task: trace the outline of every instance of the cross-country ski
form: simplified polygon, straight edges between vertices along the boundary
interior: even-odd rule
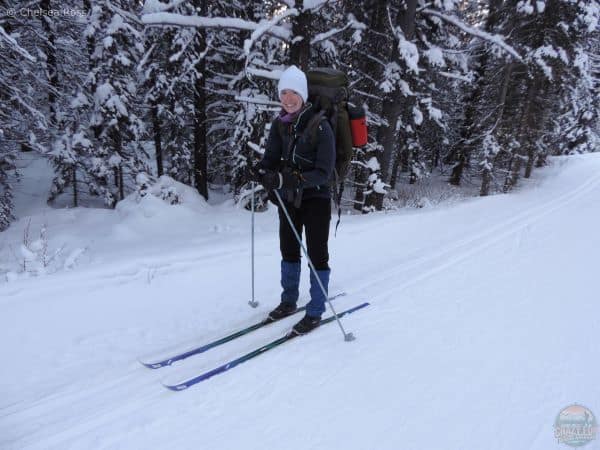
[[[287,342],[295,338],[300,336],[292,331],[273,341],[263,345],[248,353],[225,363],[213,369],[190,379],[173,384],[165,384],[164,386],[170,390],[179,391],[189,388],[189,387],[206,380],[212,377],[223,373],[239,365]],[[338,314],[339,318],[357,311],[369,305],[370,304],[366,302],[344,311]],[[321,326],[336,320],[333,316],[320,320]]]
[[[158,361],[148,362],[140,361],[141,364],[150,369],[156,369],[164,367],[198,354],[200,354],[238,338],[277,321],[282,319],[273,320],[268,317],[259,322],[231,333],[221,338],[179,353],[171,355]],[[330,301],[340,297],[345,296],[346,292],[342,292],[330,297]],[[296,309],[296,311],[291,315],[305,311],[306,306],[303,306]]]

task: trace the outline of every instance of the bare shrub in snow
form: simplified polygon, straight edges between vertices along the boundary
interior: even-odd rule
[[[45,222],[41,227],[37,239],[31,238],[31,219],[24,228],[22,241],[19,245],[19,249],[18,253],[11,248],[16,261],[18,262],[18,274],[41,275],[52,271],[57,259],[64,249],[64,245],[55,249],[51,249],[47,233],[47,225]],[[7,273],[7,278],[11,278]]]
[[[386,197],[385,202],[386,208],[391,209],[398,207],[425,208],[448,202],[460,196],[457,192],[455,188],[444,183],[440,184],[432,184],[427,179],[413,184],[403,184],[397,189],[390,191]]]

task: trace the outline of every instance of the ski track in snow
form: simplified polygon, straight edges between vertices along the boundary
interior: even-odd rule
[[[515,235],[520,239],[519,234],[536,222],[568,205],[579,198],[597,189],[600,182],[600,175],[588,180],[580,186],[550,201],[543,203],[498,224],[494,225],[487,230],[478,234],[449,245],[433,254],[420,257],[416,261],[396,267],[392,270],[384,272],[361,289],[368,291],[390,280],[405,279],[400,276],[412,270],[421,272],[421,275],[414,275],[401,284],[394,284],[392,291],[402,290],[407,287],[425,280],[445,269],[453,266],[469,257],[481,252],[487,248]],[[379,291],[379,296],[387,293]]]
[[[505,362],[516,366],[498,390],[516,417],[533,422],[523,435],[512,437],[498,434],[520,434],[509,414],[493,419],[484,404],[472,404],[461,410],[461,392],[450,394],[443,389],[462,379],[468,382],[472,376],[471,355],[456,352],[471,339],[494,340],[493,330],[478,335],[486,324],[468,322],[481,312],[460,309],[474,306],[467,301],[445,306],[443,298],[418,297],[419,289],[432,289],[432,278],[477,260],[477,256],[502,245],[510,255],[520,256],[538,224],[587,199],[597,199],[600,192],[600,176],[585,170],[586,178],[567,191],[540,202],[536,194],[544,194],[544,189],[514,194],[516,200],[526,195],[523,211],[486,224],[485,230],[452,240],[439,248],[413,247],[408,255],[398,251],[383,256],[384,264],[368,259],[368,281],[350,276],[341,284],[350,295],[335,301],[337,311],[368,299],[372,306],[345,319],[346,330],[355,332],[359,340],[351,344],[343,343],[334,323],[224,374],[178,394],[161,388],[160,381],[178,379],[197,374],[280,336],[294,321],[290,319],[164,369],[150,370],[142,367],[133,359],[120,369],[118,360],[92,376],[70,380],[46,393],[33,385],[31,394],[20,401],[0,406],[0,449],[59,449],[212,448],[226,448],[236,441],[227,427],[235,422],[239,436],[255,436],[256,442],[245,442],[245,448],[268,448],[278,441],[290,448],[335,448],[336,439],[342,439],[345,448],[443,448],[444,441],[474,450],[473,441],[461,434],[460,413],[481,419],[468,424],[473,435],[490,439],[479,444],[492,449],[548,449],[552,439],[550,424],[535,427],[535,419],[560,406],[587,399],[571,398],[554,381],[568,378],[572,368],[566,363],[556,366],[549,359],[532,360],[535,368],[521,368],[530,374],[554,373],[554,379],[537,379],[545,393],[529,392],[526,388],[537,381],[519,378],[517,369],[522,360]],[[107,289],[158,275],[164,279],[187,272],[194,275],[196,266],[209,264],[224,269],[238,257],[241,250],[234,245],[224,251],[168,255],[166,260],[145,261],[146,268],[126,263],[105,273],[90,272],[83,284],[92,290],[110,284]],[[292,433],[288,442],[280,441],[291,428],[303,428],[309,411],[295,408],[317,389],[326,389],[324,396],[317,391],[318,408],[338,416],[329,425],[339,432],[346,420],[351,424],[346,435],[329,436],[327,423],[311,434]],[[401,410],[428,411],[436,426],[446,434],[427,438],[428,423],[416,422],[413,416],[401,414],[396,420],[379,424],[376,435],[369,435],[368,416],[381,417],[381,409],[392,408],[390,402],[401,403]],[[394,392],[393,399],[373,385],[352,386],[362,376],[378,379],[388,370],[394,370],[406,391]],[[70,274],[59,280],[36,281],[31,297],[61,291],[64,281],[76,276]],[[514,298],[513,307],[527,318],[537,310],[530,298]],[[481,388],[496,386],[492,380],[466,387],[471,399],[494,394]],[[394,345],[379,349],[377,341],[395,320],[400,330],[393,330]],[[380,356],[381,367],[360,367],[353,363],[363,355]],[[516,320],[505,340],[508,348],[519,345],[520,322]],[[264,381],[266,374],[273,380],[293,378],[310,385],[309,391],[289,389],[296,384]],[[443,336],[449,329],[426,328],[431,323],[465,327],[454,336]],[[482,359],[477,370],[489,375],[495,371],[495,358]],[[217,323],[211,329],[201,333],[200,344],[222,334]],[[381,233],[392,229],[397,218],[369,218],[371,222],[381,221]],[[432,355],[419,351],[417,337],[425,327],[430,336],[423,346]],[[456,369],[440,387],[435,386],[443,367]],[[500,305],[489,304],[490,323],[496,326],[494,314],[502,316]],[[275,408],[277,413],[265,422],[252,414]],[[399,366],[387,367],[392,351],[402,352]],[[356,235],[373,233],[372,224],[352,227]],[[522,406],[520,396],[528,394],[539,402]],[[581,351],[594,355],[592,342],[582,344]],[[587,397],[592,404],[600,415],[600,398]],[[485,202],[462,206],[477,211]],[[116,341],[128,335],[117,332],[109,339]],[[251,316],[257,318],[269,307],[265,305]],[[599,159],[588,158],[588,164],[600,167]],[[588,318],[598,317],[598,309],[590,309]],[[429,317],[433,308],[440,308],[438,317]],[[235,318],[235,323],[251,323],[250,319]],[[440,404],[440,395],[455,402]],[[359,405],[348,405],[348,400],[357,397]],[[306,381],[319,368],[319,378]],[[227,319],[214,315],[213,319],[223,324]],[[454,407],[457,416],[443,416]],[[528,345],[535,346],[538,338],[533,335]],[[94,350],[94,336],[90,336],[89,347]],[[545,306],[555,313],[556,306],[551,303]],[[24,295],[20,287],[11,294]],[[598,448],[596,441],[585,448]],[[462,230],[451,230],[456,238]],[[367,420],[364,431],[358,425]],[[280,399],[276,409],[271,403]]]

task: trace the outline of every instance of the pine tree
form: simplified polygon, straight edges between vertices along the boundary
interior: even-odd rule
[[[85,133],[78,128],[86,120],[81,116],[85,106],[90,104],[84,93],[84,82],[88,68],[87,40],[83,38],[85,10],[81,9],[79,2],[68,1],[61,3],[60,7],[65,11],[70,11],[72,15],[58,16],[42,16],[44,35],[48,37],[46,41],[47,66],[46,75],[49,81],[48,92],[48,104],[51,127],[49,134],[49,149],[45,154],[53,165],[55,174],[49,195],[49,201],[52,202],[67,189],[71,190],[71,206],[79,206],[80,183],[78,179],[78,173],[82,172],[83,156],[91,151],[91,142],[86,142]],[[48,1],[47,8],[58,8]]]
[[[43,151],[43,138],[48,127],[48,122],[42,106],[38,102],[37,91],[45,91],[46,87],[39,73],[39,64],[38,55],[42,43],[36,38],[38,31],[36,24],[30,25],[28,16],[21,14],[13,14],[9,11],[18,11],[26,5],[22,2],[8,2],[0,0],[0,51],[3,55],[0,59],[0,120],[0,231],[6,229],[14,218],[13,213],[13,188],[18,179],[15,163],[18,151]]]
[[[140,34],[136,26],[135,10],[128,11],[129,4],[124,1],[104,0],[93,5],[89,17],[89,22],[85,32],[86,37],[94,37],[93,50],[90,59],[92,66],[87,81],[92,93],[91,111],[89,127],[94,134],[84,142],[92,142],[93,153],[85,163],[86,174],[89,178],[91,192],[102,196],[107,205],[114,207],[119,199],[124,199],[126,187],[125,183],[130,179],[130,190],[138,174],[147,172],[147,156],[141,144],[146,128],[136,109],[137,99],[138,76],[136,70],[143,47]]]
[[[511,26],[514,31],[514,41],[524,50],[526,65],[517,76],[513,77],[514,89],[518,89],[522,95],[513,95],[513,101],[518,104],[519,113],[517,137],[518,145],[514,146],[509,165],[509,173],[505,179],[504,190],[508,191],[517,184],[524,163],[524,176],[529,177],[535,165],[549,153],[548,144],[545,135],[551,121],[551,112],[567,91],[566,86],[581,79],[583,73],[572,63],[578,56],[577,48],[584,42],[595,29],[593,23],[597,23],[597,18],[591,19],[586,15],[598,5],[594,0],[582,1],[574,3],[557,0],[550,0],[545,2],[514,1],[507,4],[511,14]]]

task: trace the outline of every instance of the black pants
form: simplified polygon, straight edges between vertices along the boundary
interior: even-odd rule
[[[285,205],[298,233],[302,238],[302,228],[306,230],[306,245],[309,257],[317,270],[329,270],[328,262],[329,258],[328,247],[329,228],[331,217],[331,200],[324,198],[310,198],[302,201],[300,208],[296,208],[292,205],[286,202]],[[301,257],[301,250],[298,242],[281,207],[279,207],[279,231],[281,255],[283,260],[289,262],[299,262]]]

